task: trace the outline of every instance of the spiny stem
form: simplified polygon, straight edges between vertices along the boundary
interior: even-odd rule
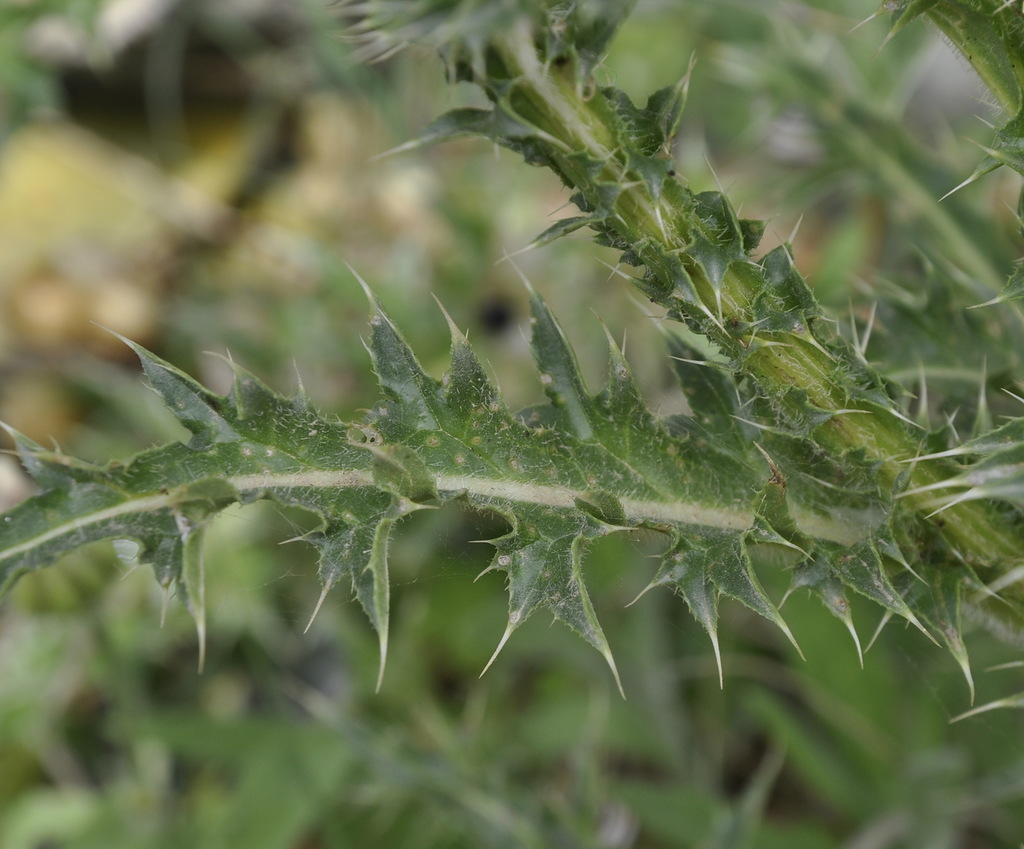
[[[825,421],[812,430],[813,438],[836,456],[861,449],[876,463],[883,487],[892,488],[906,471],[906,462],[919,454],[919,435],[888,405],[858,398],[850,388],[858,369],[831,344],[820,340],[810,323],[755,336],[754,332],[731,333],[729,329],[751,327],[756,299],[767,286],[760,273],[741,273],[733,261],[716,284],[686,250],[697,234],[708,235],[693,209],[692,197],[674,180],[667,180],[656,200],[645,177],[630,168],[629,154],[619,148],[611,108],[600,91],[585,99],[571,68],[544,65],[526,24],[495,38],[495,51],[505,66],[507,85],[497,103],[557,142],[545,146],[545,153],[565,181],[595,209],[600,205],[600,184],[615,183],[618,189],[612,212],[600,225],[627,245],[661,287],[651,297],[678,317],[713,316],[699,328],[756,380],[763,392],[784,410],[798,404],[791,390],[802,390],[801,402],[825,412]],[[974,502],[954,505],[933,522],[943,537],[974,565],[1004,569],[1024,553],[1024,531],[1004,524],[989,504]],[[960,467],[946,460],[923,460],[912,465],[907,486],[917,488],[956,476]],[[682,260],[699,303],[687,304],[665,259],[674,255]],[[902,503],[923,518],[930,511],[926,498],[910,495]]]

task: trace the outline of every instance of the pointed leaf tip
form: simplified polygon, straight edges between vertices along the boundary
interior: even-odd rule
[[[453,345],[464,344],[468,344],[468,339],[458,326],[436,294],[430,293],[442,314],[448,326]]]
[[[858,657],[859,665],[862,670],[864,669],[864,659],[863,652],[858,633],[857,632],[852,620],[848,620],[843,624],[845,624],[855,645]]]

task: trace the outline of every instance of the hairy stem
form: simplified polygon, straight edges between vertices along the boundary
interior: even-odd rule
[[[868,373],[850,354],[824,338],[812,320],[794,321],[790,327],[764,330],[758,326],[757,300],[769,288],[761,266],[729,257],[719,237],[697,213],[692,195],[675,180],[667,179],[656,197],[648,180],[635,167],[637,152],[625,149],[616,128],[613,108],[602,92],[584,93],[570,63],[545,63],[536,49],[530,28],[524,25],[499,36],[493,44],[507,82],[494,100],[520,120],[536,128],[549,163],[590,208],[599,208],[609,184],[617,187],[612,209],[601,221],[604,236],[617,245],[624,245],[649,272],[644,291],[655,301],[705,334],[742,368],[781,411],[798,417],[809,407],[821,413],[821,420],[808,434],[835,456],[862,450],[876,465],[882,487],[915,489],[953,478],[961,468],[943,458],[911,462],[919,453],[920,436],[886,398],[865,398],[856,386]],[[957,503],[936,514],[936,504],[931,492],[904,497],[904,506],[931,521],[941,534],[970,564],[1006,571],[1024,550],[1024,532],[1006,524],[992,506],[981,502]],[[723,250],[716,280],[709,272],[709,262],[696,260],[690,248],[700,238]],[[681,261],[690,287],[681,288],[673,263]]]
[[[986,10],[974,10],[961,3],[944,1],[930,7],[925,13],[968,61],[1005,112],[1012,117],[1023,108],[1022,95],[1024,88],[1024,67],[1021,62],[1019,43],[1011,45],[1014,31],[996,16],[1009,18],[1022,14],[1016,4],[1003,3]]]

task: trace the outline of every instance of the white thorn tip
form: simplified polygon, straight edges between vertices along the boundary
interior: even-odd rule
[[[482,678],[494,662],[514,630],[514,626],[510,621],[494,652],[482,670],[479,677]]]
[[[388,644],[388,636],[386,630],[380,633],[380,655],[378,675],[375,686],[375,693],[379,693],[381,688],[386,665]]]
[[[198,660],[197,671],[199,675],[203,674],[205,666],[206,644],[206,633],[205,616],[197,619],[196,625],[198,644]]]
[[[864,659],[862,647],[856,630],[851,619],[847,619],[845,622],[847,628],[854,642],[857,651],[860,668],[864,670]]]
[[[367,163],[372,163],[392,156],[419,148],[424,146],[426,142],[416,139],[402,143],[397,146],[376,154],[366,160]]]
[[[877,305],[877,301],[873,301],[871,308],[865,327],[863,338],[861,340],[861,353],[862,357],[866,357],[866,352],[873,329],[876,318]]]
[[[626,696],[624,690],[614,658],[609,647],[606,644],[602,649],[602,653],[613,675],[617,688],[622,699],[626,701]]]
[[[780,616],[777,620],[776,624],[778,625],[794,648],[802,661],[806,661],[806,658],[789,627]]]
[[[364,292],[370,301],[372,306],[376,309],[380,306],[377,298],[373,291],[367,282],[351,264],[344,260],[343,261],[344,264],[355,278],[362,288]]]
[[[1013,700],[1004,699],[991,702],[968,710],[956,716],[949,720],[950,725],[989,711],[1006,707],[1015,707],[1019,706]]]
[[[160,628],[162,629],[165,625],[171,594],[171,590],[170,586],[162,586],[161,588],[162,592],[160,622]]]
[[[717,633],[712,631],[708,633],[711,640],[717,668],[720,687],[721,690],[724,690],[724,675],[722,658]]]
[[[955,498],[951,499],[924,517],[929,519],[963,502],[971,500],[977,497],[974,493],[976,488],[971,488]]]
[[[941,648],[941,646],[937,639],[928,631],[912,612],[908,609],[904,615],[906,619],[925,635],[934,645]]]
[[[958,659],[969,688],[969,703],[974,706],[976,692],[975,689],[975,685],[969,662],[965,654],[962,658]]]
[[[976,174],[971,176],[939,198],[940,203],[955,193],[978,179],[979,175]]]
[[[309,619],[303,631],[303,635],[308,632],[321,609],[322,605],[330,590],[331,586],[324,586],[321,594]]]
[[[455,322],[441,301],[435,293],[430,293],[436,303],[447,323],[452,340],[456,343],[468,341]]]
[[[796,238],[803,220],[803,214],[797,220],[792,229],[788,237],[785,241],[785,244],[792,244]]]
[[[1003,388],[1002,391],[1019,402],[1024,403],[1024,397],[1017,395],[1009,390],[1010,389]]]
[[[987,590],[994,596],[1007,587],[1024,579],[1024,566],[1020,566],[1010,571],[997,580],[988,585]]]
[[[874,644],[886,624],[893,618],[894,614],[891,610],[885,610],[873,634],[864,650],[869,651]]]
[[[656,584],[652,581],[643,589],[637,594],[635,598],[625,605],[626,608],[630,607],[637,602],[651,590]]]
[[[876,19],[881,13],[880,11],[876,11],[869,16],[852,27],[849,32],[852,33]]]

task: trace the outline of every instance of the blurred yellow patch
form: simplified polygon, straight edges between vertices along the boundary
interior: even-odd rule
[[[215,162],[225,155],[224,144],[213,145],[209,164],[200,157],[185,164],[182,178],[168,174],[141,156],[110,143],[84,129],[60,122],[26,126],[8,142],[0,164],[0,357],[14,347],[48,351],[84,343],[101,349],[118,344],[96,324],[144,340],[152,331],[158,310],[156,296],[178,241],[184,237],[209,238],[231,213],[216,195],[225,192],[231,180]]]

